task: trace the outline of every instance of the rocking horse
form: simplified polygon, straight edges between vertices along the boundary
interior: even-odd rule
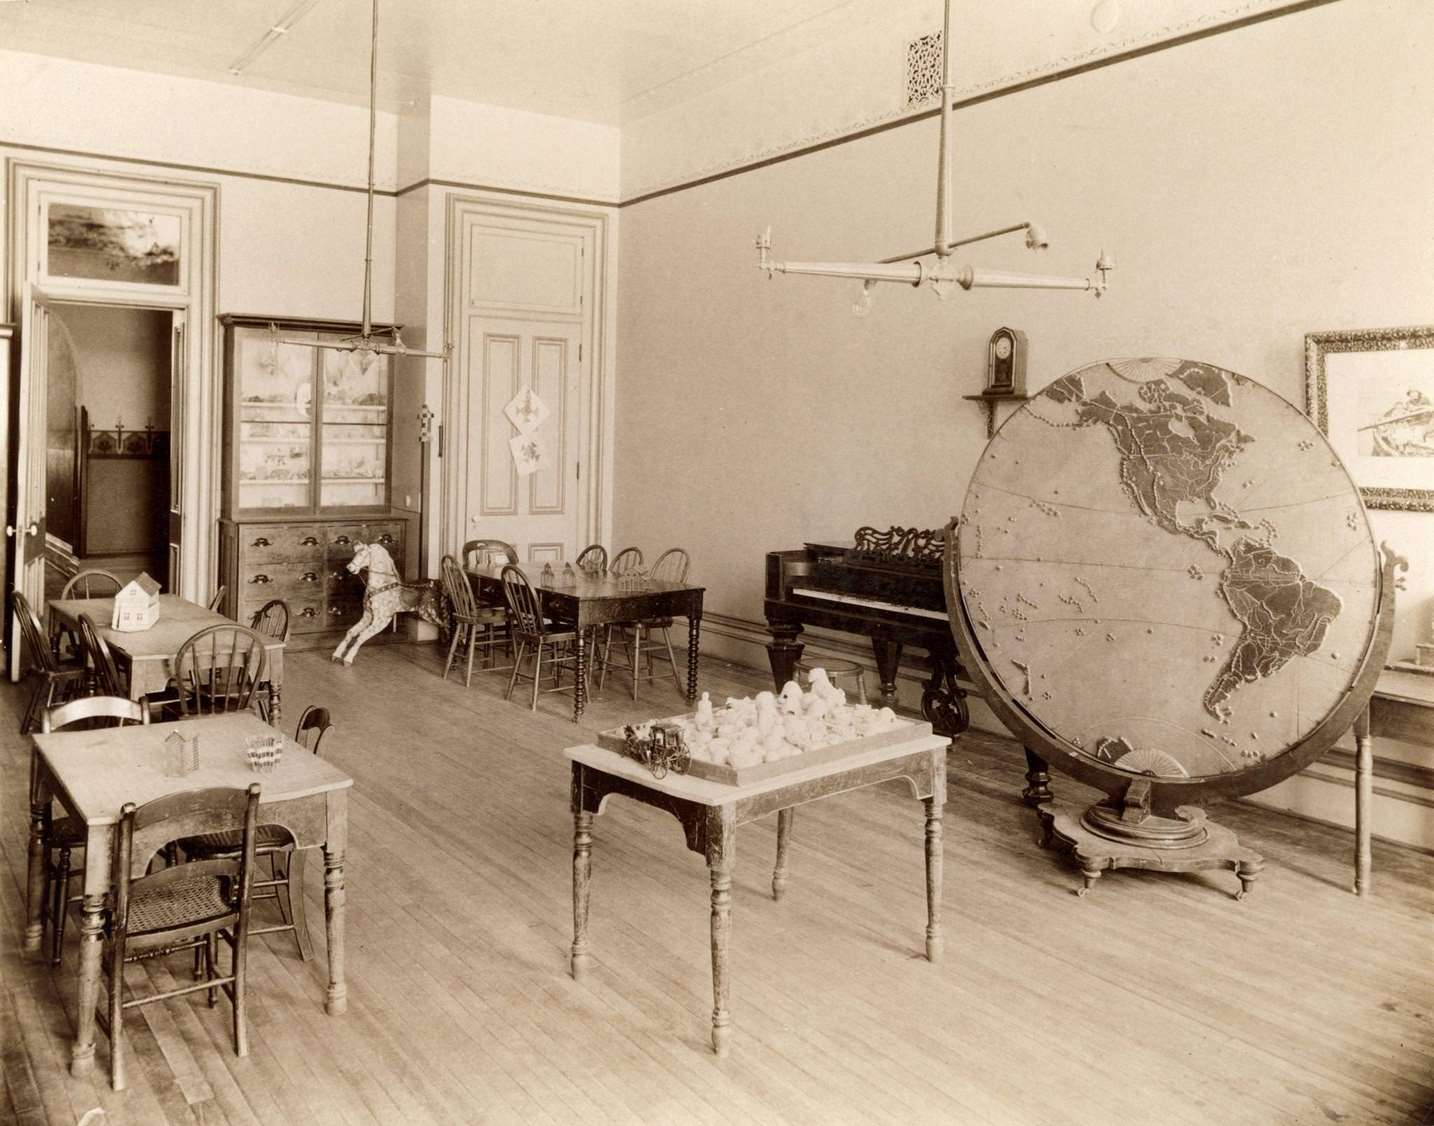
[[[347,568],[353,574],[367,572],[362,616],[348,631],[331,656],[334,661],[350,666],[362,644],[385,628],[401,612],[416,612],[425,620],[441,628],[445,625],[438,585],[434,582],[404,583],[386,549],[378,543],[359,543]]]

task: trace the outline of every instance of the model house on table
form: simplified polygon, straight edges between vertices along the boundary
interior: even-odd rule
[[[114,606],[110,628],[123,632],[135,632],[149,629],[158,621],[160,585],[146,573],[141,573],[114,596]]]

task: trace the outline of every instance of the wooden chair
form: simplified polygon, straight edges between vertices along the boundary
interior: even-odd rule
[[[497,539],[475,539],[466,542],[462,548],[461,555],[464,570],[484,569],[499,564],[518,564],[518,551],[511,543]]]
[[[47,640],[39,621],[24,594],[15,589],[12,593],[14,612],[19,621],[24,644],[28,652],[29,672],[35,675],[37,681],[21,723],[20,734],[30,733],[44,708],[84,693],[88,672],[82,660],[62,661],[56,654]]]
[[[287,644],[289,638],[290,614],[287,604],[281,599],[272,599],[255,612],[250,621],[250,628],[263,636],[280,640]],[[257,699],[260,713],[267,723],[269,719],[270,683],[266,680],[257,687]]]
[[[504,698],[509,700],[520,674],[524,657],[531,648],[534,659],[532,678],[533,688],[530,709],[536,711],[539,691],[561,690],[560,673],[562,666],[576,663],[576,653],[568,649],[577,638],[576,630],[552,630],[544,618],[539,597],[524,573],[515,565],[506,565],[502,572],[503,588],[508,607],[510,630],[518,648]],[[548,689],[540,689],[545,647],[549,652],[549,667],[553,670],[554,684]]]
[[[249,1054],[245,1021],[246,950],[260,785],[256,782],[243,789],[214,788],[166,795],[139,806],[128,802],[121,808],[113,855],[111,904],[104,931],[103,965],[108,979],[108,1013],[99,1022],[111,1040],[111,1086],[117,1090],[125,1087],[123,1020],[124,1009],[204,990],[212,1007],[221,988],[232,1001],[234,1050],[240,1058]],[[125,963],[182,949],[193,949],[203,974],[192,984],[142,997],[125,998]],[[176,840],[203,831],[239,832],[238,856],[186,862],[146,873],[153,858]],[[222,938],[231,948],[230,973],[218,974],[218,940]]]
[[[621,576],[631,574],[639,570],[643,563],[643,554],[638,547],[628,547],[618,552],[613,558],[608,568],[610,574]]]
[[[576,567],[585,573],[601,575],[607,572],[608,563],[606,550],[601,544],[593,543],[584,548],[579,554],[576,560]]]
[[[82,599],[110,597],[118,593],[124,585],[118,577],[99,568],[80,572],[70,578],[65,584],[60,595],[61,599]]]
[[[79,618],[81,644],[98,695],[123,698],[128,696],[125,684],[106,640],[100,633],[94,620],[90,615],[82,613]]]
[[[287,829],[274,825],[260,825],[255,834],[254,859],[268,858],[269,878],[255,878],[252,883],[254,900],[275,899],[282,919],[279,924],[250,927],[248,934],[253,935],[290,931],[295,936],[301,960],[309,961],[314,954],[307,925],[303,892],[305,850],[296,849],[294,839]],[[241,834],[232,831],[203,834],[179,841],[179,849],[187,859],[237,858],[242,845]],[[296,727],[295,740],[317,756],[324,737],[332,726],[328,709],[310,704],[302,714]]]
[[[466,638],[467,656],[465,687],[470,686],[475,646],[481,644],[485,649],[484,668],[492,668],[492,652],[496,645],[510,645],[506,607],[479,605],[466,571],[452,555],[445,555],[441,561],[442,583],[451,608],[451,638],[443,675],[445,681],[459,646]],[[481,643],[477,639],[480,626],[484,632],[484,639]]]
[[[638,683],[642,680],[654,679],[653,657],[667,661],[680,693],[685,692],[685,686],[676,663],[669,632],[674,620],[669,617],[641,621],[618,627],[622,633],[621,639],[632,678],[633,700],[637,699]],[[649,571],[649,577],[655,580],[680,583],[685,582],[691,559],[685,549],[673,548],[662,553]],[[605,639],[599,688],[605,683],[611,639],[611,631]],[[649,641],[659,630],[662,635],[662,647]]]
[[[60,964],[62,954],[69,884],[74,853],[84,848],[87,836],[85,822],[66,816],[50,821],[44,835],[44,888],[42,902],[50,929],[52,964]],[[90,697],[45,709],[40,716],[40,729],[43,734],[84,724],[94,727],[112,719],[119,727],[126,723],[149,724],[149,711],[142,703],[114,695]],[[81,626],[90,621],[87,616],[81,616]]]
[[[201,716],[250,710],[257,687],[267,681],[268,664],[263,637],[252,629],[236,624],[219,624],[199,630],[180,646],[174,661],[174,672],[180,713],[185,716]]]
[[[216,613],[221,611],[223,605],[227,587],[221,583],[216,590],[207,604],[207,608],[211,611]]]

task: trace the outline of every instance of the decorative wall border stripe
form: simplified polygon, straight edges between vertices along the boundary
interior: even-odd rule
[[[1100,58],[1082,62],[1041,75],[999,86],[953,101],[953,108],[958,111],[1170,49],[1333,3],[1340,0],[1295,0],[1279,7],[1238,17],[1227,22],[1178,34],[1163,40],[1131,48]],[[833,137],[676,184],[644,192],[620,203],[623,208],[765,168],[939,116],[939,105]]]

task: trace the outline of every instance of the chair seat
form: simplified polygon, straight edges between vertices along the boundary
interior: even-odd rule
[[[87,827],[85,822],[79,819],[67,816],[52,821],[47,842],[50,848],[68,848],[83,847],[87,838]]]
[[[131,939],[158,931],[167,931],[198,924],[232,914],[235,908],[224,894],[224,881],[217,877],[207,876],[174,882],[152,892],[135,894],[129,902],[129,935]]]
[[[179,843],[182,852],[187,856],[194,858],[204,857],[209,858],[231,853],[237,855],[242,845],[242,833],[238,831],[201,834],[183,839]],[[255,842],[256,850],[283,848],[293,843],[293,839],[288,830],[276,825],[261,825],[256,829]]]
[[[465,624],[489,625],[504,624],[507,620],[507,612],[505,607],[479,607],[475,614],[466,614],[455,612],[453,616],[454,621]]]

